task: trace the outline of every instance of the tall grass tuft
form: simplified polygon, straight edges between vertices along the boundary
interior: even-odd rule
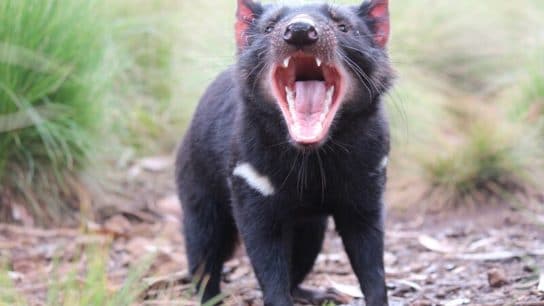
[[[426,181],[431,185],[430,193],[435,195],[430,197],[438,208],[445,206],[453,206],[465,204],[481,205],[491,201],[508,201],[512,195],[525,192],[529,188],[536,185],[543,166],[540,156],[542,151],[534,141],[534,135],[525,133],[525,127],[501,121],[503,118],[488,117],[475,119],[466,129],[463,139],[457,142],[442,146],[443,153],[434,158],[422,160]]]
[[[131,2],[119,1],[110,4],[110,13],[108,17],[112,21],[112,55],[115,59],[115,89],[109,98],[116,106],[110,114],[109,119],[112,124],[112,130],[122,146],[131,148],[142,154],[156,154],[155,150],[159,147],[163,149],[168,146],[163,139],[168,137],[166,131],[175,124],[170,115],[174,117],[176,112],[172,111],[174,91],[173,52],[176,37],[175,33],[179,32],[175,24],[176,10],[165,5],[172,2],[163,0],[151,1],[136,0]]]
[[[518,46],[512,42],[520,40],[520,33],[527,32],[522,21],[527,4],[526,0],[516,2],[497,1],[490,7],[488,3],[465,0],[449,1],[414,0],[406,2],[400,1],[391,3],[392,25],[391,54],[396,67],[410,67],[419,69],[434,77],[455,92],[464,91],[477,94],[493,92],[501,85],[512,82],[515,77]]]
[[[102,67],[105,22],[100,18],[99,2],[94,0],[44,0],[40,1],[0,1],[0,18],[3,22],[0,31],[0,200],[21,198],[24,202],[31,203],[30,211],[41,220],[60,218],[65,207],[60,200],[72,194],[74,172],[84,166],[93,147],[96,128],[102,123],[101,96],[107,77]]]
[[[525,84],[522,86],[521,101],[515,105],[515,111],[519,119],[524,119],[533,124],[538,124],[542,125],[544,122],[544,59],[542,56],[544,53],[544,47],[540,50],[538,50],[538,56],[536,56],[527,69],[527,76]]]

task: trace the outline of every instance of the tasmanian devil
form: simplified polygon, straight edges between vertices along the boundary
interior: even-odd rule
[[[386,49],[390,29],[388,0],[369,0],[358,6],[315,4],[296,6],[257,3],[251,0],[238,0],[236,28],[237,63],[219,75],[203,96],[178,153],[176,176],[179,195],[183,206],[183,223],[190,272],[196,277],[205,302],[220,294],[220,281],[223,263],[233,254],[239,235],[243,241],[263,293],[264,304],[268,306],[291,306],[298,297],[315,303],[336,297],[299,287],[311,268],[322,246],[328,216],[332,216],[368,305],[387,305],[383,257],[384,242],[383,198],[389,149],[388,125],[381,99],[392,83],[393,75]]]

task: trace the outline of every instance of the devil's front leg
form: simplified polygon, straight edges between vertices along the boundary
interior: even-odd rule
[[[383,228],[381,221],[377,221],[379,213],[374,212],[372,218],[356,218],[353,211],[352,215],[346,214],[335,215],[335,220],[339,234],[342,238],[344,245],[354,271],[359,280],[360,285],[365,297],[366,305],[371,306],[380,306],[387,305],[387,297],[384,273],[383,250]]]
[[[245,245],[246,250],[263,293],[264,306],[292,306],[293,302],[290,293],[290,266],[289,262],[292,233],[292,227],[286,224],[282,213],[277,211],[279,209],[277,201],[274,197],[265,197],[256,194],[252,195],[242,191],[233,199],[233,206],[236,222]]]
[[[355,192],[351,193],[349,198],[344,198],[342,203],[338,203],[334,213],[334,217],[337,230],[340,235],[354,271],[359,281],[362,290],[364,294],[367,306],[379,306],[388,305],[386,288],[383,255],[384,257],[384,236],[382,190],[383,189],[380,185],[376,185],[373,191],[371,187],[367,189],[359,195]]]

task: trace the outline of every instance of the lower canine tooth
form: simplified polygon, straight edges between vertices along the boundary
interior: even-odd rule
[[[286,86],[285,88],[286,92],[286,96],[288,104],[290,105],[294,103],[295,97],[294,92]]]
[[[317,127],[319,131],[322,131],[323,129],[323,125],[321,122],[317,124]]]
[[[332,86],[327,90],[326,95],[326,103],[325,103],[327,107],[331,105],[332,103],[332,99],[334,94],[335,88],[336,87]]]
[[[316,58],[316,63],[319,68],[322,64],[322,60],[318,58]]]
[[[294,118],[295,116],[296,118],[295,103],[295,95],[293,91],[286,86],[285,88],[286,92],[286,97],[288,104],[289,110]]]
[[[324,114],[321,114],[320,118],[320,122],[324,122],[326,118],[326,113],[322,113]]]

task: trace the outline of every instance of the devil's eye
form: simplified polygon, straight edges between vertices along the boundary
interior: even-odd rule
[[[274,26],[272,25],[268,25],[265,29],[265,33],[270,33],[274,30]]]
[[[348,32],[348,28],[347,25],[343,24],[339,24],[338,27],[339,30],[343,32]]]

